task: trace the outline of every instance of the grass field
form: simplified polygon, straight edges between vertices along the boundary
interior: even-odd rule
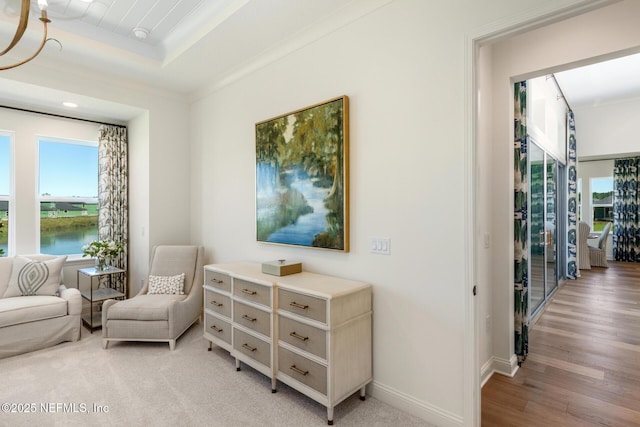
[[[607,222],[612,222],[610,221],[598,220],[594,220],[593,223],[593,228],[592,232],[602,232]]]
[[[40,228],[41,232],[58,231],[66,229],[83,228],[91,226],[97,227],[98,223],[98,216],[78,216],[80,217],[58,218],[41,218],[40,223]]]

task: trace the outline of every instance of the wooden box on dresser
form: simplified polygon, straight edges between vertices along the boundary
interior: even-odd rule
[[[211,264],[205,267],[205,338],[229,351],[236,359],[236,367],[240,367],[238,359],[255,368],[272,379],[272,391],[275,391],[277,379],[326,406],[328,424],[333,424],[334,407],[359,389],[361,399],[365,398],[365,387],[372,379],[372,299],[371,286],[365,283],[318,274],[304,272],[281,277],[262,274],[260,264],[255,263]],[[258,317],[255,312],[246,315],[235,312],[245,304],[265,312],[270,308],[270,336],[246,327],[242,322],[259,323],[267,320],[250,320]],[[270,304],[250,305],[244,300],[246,283],[252,283],[270,290]],[[268,368],[263,361],[256,361],[255,354],[261,351],[255,343],[245,343],[246,333],[270,345],[271,364]],[[230,305],[231,314],[223,314],[219,303]],[[227,282],[231,283],[228,290],[219,289]],[[229,302],[218,301],[228,296]],[[226,321],[225,328],[216,326]],[[227,340],[226,329],[232,330]]]

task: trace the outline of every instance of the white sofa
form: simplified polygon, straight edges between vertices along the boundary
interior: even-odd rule
[[[59,262],[59,257],[48,255],[28,255],[28,259],[49,265],[55,265],[49,268],[32,269],[26,272],[36,279],[48,274],[47,291],[43,285],[37,295],[13,296],[16,292],[12,284],[20,272],[16,269],[24,266],[25,257],[0,257],[0,359],[15,355],[49,347],[65,341],[76,341],[80,339],[82,299],[79,291],[74,288],[67,289],[62,283],[61,265],[65,262]]]

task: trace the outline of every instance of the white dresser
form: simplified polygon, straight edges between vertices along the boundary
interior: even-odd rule
[[[205,338],[229,351],[236,359],[236,367],[240,368],[240,360],[271,378],[274,393],[278,379],[327,407],[328,424],[333,424],[333,412],[335,406],[358,390],[364,401],[365,387],[372,379],[372,301],[371,286],[361,282],[304,272],[281,277],[263,274],[259,263],[208,264],[205,268]]]

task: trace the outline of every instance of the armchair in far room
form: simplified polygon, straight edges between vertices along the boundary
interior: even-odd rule
[[[154,247],[152,254],[148,281],[140,292],[133,298],[122,301],[108,300],[103,303],[102,316],[103,348],[107,348],[110,341],[153,341],[168,342],[171,350],[175,348],[176,340],[193,324],[200,319],[203,303],[203,288],[204,248],[200,246],[177,246],[166,245]]]
[[[590,226],[586,222],[580,221],[578,228],[578,245],[579,269],[584,270],[591,270],[590,253],[588,243],[588,238],[590,231]]]
[[[608,267],[606,255],[606,250],[608,237],[610,230],[611,226],[611,222],[608,222],[605,226],[599,238],[597,247],[589,245],[588,247],[589,251],[589,257],[591,266],[604,267]]]

